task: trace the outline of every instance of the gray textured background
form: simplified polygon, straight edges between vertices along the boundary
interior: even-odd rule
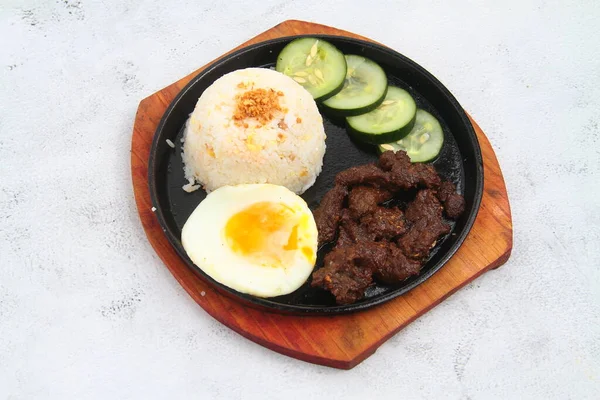
[[[367,398],[376,393],[382,398],[425,399],[600,399],[600,10],[599,1],[339,1],[159,1],[32,1],[0,0],[0,399],[259,398]],[[514,254],[504,268],[488,273],[392,338],[377,353],[352,371],[340,371],[296,361],[255,345],[216,322],[191,300],[163,266],[145,239],[134,205],[129,168],[131,129],[138,101],[258,33],[288,18],[311,20],[350,30],[383,42],[419,62],[445,83],[486,132],[503,168],[512,205],[515,230]]]

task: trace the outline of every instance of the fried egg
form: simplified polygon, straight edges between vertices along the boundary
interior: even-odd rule
[[[187,220],[182,230],[182,244],[188,256],[199,268],[216,281],[240,292],[262,297],[271,297],[287,294],[296,290],[307,280],[315,265],[318,242],[317,228],[312,213],[303,199],[285,187],[271,184],[243,184],[234,186],[224,186],[212,192],[200,203]]]

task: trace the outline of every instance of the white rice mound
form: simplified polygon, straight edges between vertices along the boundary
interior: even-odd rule
[[[249,68],[228,73],[217,80],[203,92],[186,124],[184,135],[183,156],[185,176],[190,183],[184,188],[188,191],[197,189],[196,182],[209,192],[226,185],[267,183],[285,186],[299,195],[312,186],[321,171],[325,149],[325,135],[322,118],[310,93],[288,76],[272,70],[261,68]],[[278,97],[282,110],[272,120],[261,126],[255,118],[247,118],[242,121],[248,125],[241,124],[233,119],[237,104],[236,97],[249,90],[258,88],[271,89],[284,93]]]

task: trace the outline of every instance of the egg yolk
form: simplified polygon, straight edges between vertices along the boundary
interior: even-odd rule
[[[280,267],[285,266],[292,261],[295,253],[299,249],[301,240],[297,232],[306,224],[304,220],[306,216],[298,217],[293,209],[285,204],[272,202],[257,202],[232,216],[228,221],[225,227],[224,232],[229,247],[237,254],[265,266]],[[314,262],[314,253],[310,247],[302,247],[300,250],[309,261]]]

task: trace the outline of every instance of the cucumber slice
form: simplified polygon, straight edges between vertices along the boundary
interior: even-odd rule
[[[339,93],[323,102],[324,109],[338,115],[349,116],[364,114],[377,108],[384,100],[387,90],[387,78],[385,73],[381,67],[376,63],[366,58],[356,55],[346,55],[347,71],[343,88]]]
[[[279,72],[289,76],[309,91],[315,100],[325,100],[342,90],[347,71],[345,57],[335,46],[323,40],[315,38],[300,38],[292,41],[279,53],[275,69]]]
[[[360,141],[373,144],[377,144],[393,142],[398,140],[409,134],[415,123],[415,118],[417,109],[415,101],[409,93],[405,90],[397,87],[389,86],[387,92],[385,99],[376,109],[368,113],[356,116],[346,118],[350,134]]]
[[[441,126],[436,118],[424,110],[418,109],[416,113],[416,120],[413,128],[409,134],[400,140],[393,142],[379,145],[379,150],[382,152],[390,150],[395,151],[402,150],[406,151],[412,162],[427,162],[436,158],[439,154],[442,148],[444,140],[444,134]]]

